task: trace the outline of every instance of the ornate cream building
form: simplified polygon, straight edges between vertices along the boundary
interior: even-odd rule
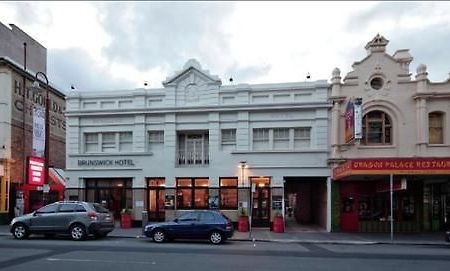
[[[388,41],[382,35],[378,35],[366,45],[367,57],[352,64],[353,70],[346,75],[342,81],[339,69],[333,69],[331,99],[333,106],[331,116],[331,150],[330,163],[333,168],[333,230],[377,232],[389,231],[390,217],[390,174],[394,183],[393,208],[394,230],[404,232],[430,231],[441,230],[450,217],[450,79],[446,79],[442,82],[430,82],[426,66],[422,64],[418,66],[414,77],[410,72],[410,64],[413,59],[408,50],[397,50],[392,56],[385,51]],[[360,120],[356,114],[358,108],[358,101],[362,102]]]

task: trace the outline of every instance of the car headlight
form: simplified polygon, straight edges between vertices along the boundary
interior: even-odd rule
[[[145,226],[145,231],[150,231],[155,227],[152,225],[149,225]]]

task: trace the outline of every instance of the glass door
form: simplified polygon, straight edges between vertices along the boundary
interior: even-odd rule
[[[253,190],[252,191],[252,226],[257,227],[270,227],[270,179],[267,177],[259,177],[257,178],[251,178]]]
[[[165,179],[149,179],[148,184],[148,217],[149,221],[165,221]]]

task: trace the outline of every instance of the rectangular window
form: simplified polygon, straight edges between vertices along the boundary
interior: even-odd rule
[[[273,131],[273,143],[274,149],[288,149],[289,147],[289,128],[275,128]]]
[[[238,205],[238,178],[232,177],[234,178],[220,178],[220,192],[219,190],[220,198],[220,209],[237,209]]]
[[[98,133],[86,133],[84,134],[85,146],[85,152],[87,153],[98,152]]]
[[[257,129],[253,129],[253,149],[256,150],[260,150],[269,149],[269,129],[265,128],[255,128]]]
[[[176,199],[177,209],[208,209],[209,190],[208,188],[209,184],[209,180],[205,178],[181,178],[177,180],[177,186]]]
[[[158,143],[164,143],[164,131],[149,131],[149,143],[153,144]]]
[[[441,113],[430,113],[429,116],[429,143],[432,144],[442,144],[444,143],[443,138],[443,114]]]
[[[122,152],[131,152],[132,150],[132,145],[133,141],[132,136],[132,132],[120,132],[119,135],[119,151]]]
[[[112,132],[108,132],[106,133],[102,133],[102,152],[115,152],[116,150],[116,134]]]
[[[163,150],[164,142],[164,131],[149,131],[148,134],[148,150],[151,151],[156,152],[161,151]]]
[[[235,145],[236,143],[236,129],[222,129],[221,132],[221,137],[222,135],[221,141],[222,145]]]
[[[205,165],[209,164],[209,134],[179,134],[178,137],[177,147],[178,146],[177,155],[178,165]]]
[[[303,127],[299,128],[295,128],[294,131],[294,149],[304,148],[308,148],[310,147],[311,137],[311,128],[309,127]]]

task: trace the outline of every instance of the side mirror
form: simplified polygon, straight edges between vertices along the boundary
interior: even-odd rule
[[[36,211],[34,211],[33,214],[33,216],[37,216],[38,212]]]
[[[178,218],[175,218],[173,221],[173,222],[178,223]]]

